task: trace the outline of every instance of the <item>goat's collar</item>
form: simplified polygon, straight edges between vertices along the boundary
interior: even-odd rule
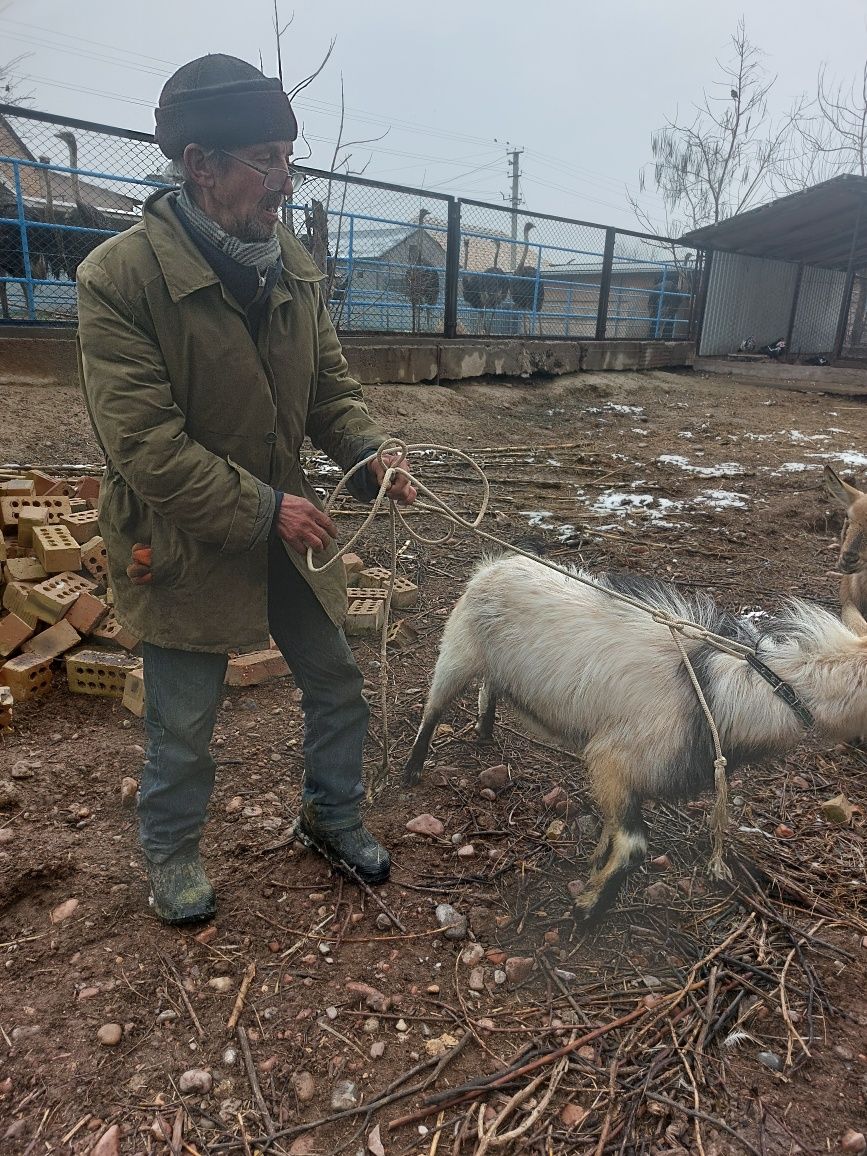
[[[775,694],[791,709],[802,724],[808,730],[812,729],[815,724],[814,717],[799,697],[791,685],[787,683],[781,678],[754,654],[748,653],[744,656],[749,665],[766,681],[771,685]]]

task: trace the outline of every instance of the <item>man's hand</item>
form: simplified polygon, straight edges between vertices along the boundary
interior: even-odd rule
[[[143,585],[152,583],[152,548],[145,544],[137,543],[133,545],[131,555],[132,559],[131,563],[126,569],[126,574],[134,585]]]
[[[389,499],[405,506],[413,504],[417,496],[417,491],[405,475],[398,474],[392,481],[387,493]],[[368,469],[373,475],[378,485],[381,485],[385,475],[385,470],[377,457],[368,462]],[[398,450],[381,455],[386,467],[406,463],[407,459]]]
[[[337,538],[337,530],[331,518],[306,499],[284,492],[276,525],[277,531],[282,539],[298,552],[304,554],[309,546],[314,552],[322,550],[333,539]]]

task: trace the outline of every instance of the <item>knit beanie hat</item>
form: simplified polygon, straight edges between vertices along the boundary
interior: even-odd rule
[[[195,142],[209,148],[238,148],[267,141],[296,140],[297,123],[288,98],[278,78],[267,78],[257,68],[238,58],[222,54],[208,54],[184,65],[173,74],[163,87],[155,113],[155,138],[162,152],[171,160],[180,160],[187,144]]]

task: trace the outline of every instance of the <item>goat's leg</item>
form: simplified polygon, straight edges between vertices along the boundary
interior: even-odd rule
[[[579,916],[586,921],[593,921],[601,917],[612,905],[630,868],[642,860],[647,850],[647,834],[642,815],[640,799],[631,789],[627,762],[607,756],[593,761],[590,771],[593,790],[603,815],[604,823],[602,835],[594,856],[594,867],[585,890],[576,901],[576,909]]]
[[[413,785],[420,780],[424,763],[434,731],[447,707],[458,697],[468,684],[483,673],[484,665],[473,642],[471,627],[464,625],[459,603],[452,615],[446,630],[423,714],[423,719],[404,769],[404,785]]]
[[[479,693],[479,714],[475,729],[478,741],[486,742],[491,739],[495,720],[497,700],[488,683],[482,682]]]

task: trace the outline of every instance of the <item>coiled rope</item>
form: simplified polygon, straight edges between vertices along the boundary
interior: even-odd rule
[[[453,538],[455,527],[465,529],[486,540],[647,614],[657,623],[669,629],[680,654],[708,724],[714,747],[714,778],[716,797],[710,820],[713,850],[708,868],[718,878],[731,878],[723,856],[723,840],[726,827],[728,793],[725,771],[727,762],[723,754],[718,730],[682,639],[704,641],[732,657],[743,659],[754,653],[750,647],[714,633],[695,623],[672,615],[633,596],[607,588],[594,580],[516,546],[481,528],[490,501],[490,484],[483,470],[471,456],[458,449],[431,443],[408,444],[393,437],[367,457],[355,464],[340,480],[325,502],[325,512],[329,511],[354,475],[375,460],[382,466],[383,476],[376,497],[361,525],[346,543],[324,564],[317,566],[312,548],[307,549],[307,567],[313,573],[324,572],[342,560],[363,537],[384,503],[388,500],[391,561],[389,586],[386,594],[380,652],[380,697],[382,720],[382,760],[379,775],[371,783],[371,793],[376,793],[386,784],[389,768],[389,742],[387,716],[387,636],[397,560],[397,524],[399,519],[408,538],[424,545],[442,546]],[[471,518],[462,516],[432,490],[408,468],[408,455],[433,452],[454,457],[468,464],[477,476],[483,493],[477,513]],[[427,537],[412,526],[396,503],[388,499],[388,490],[398,477],[406,478],[426,500],[417,500],[412,507],[440,517],[448,524],[440,537]],[[385,460],[392,455],[399,456],[394,464]]]

